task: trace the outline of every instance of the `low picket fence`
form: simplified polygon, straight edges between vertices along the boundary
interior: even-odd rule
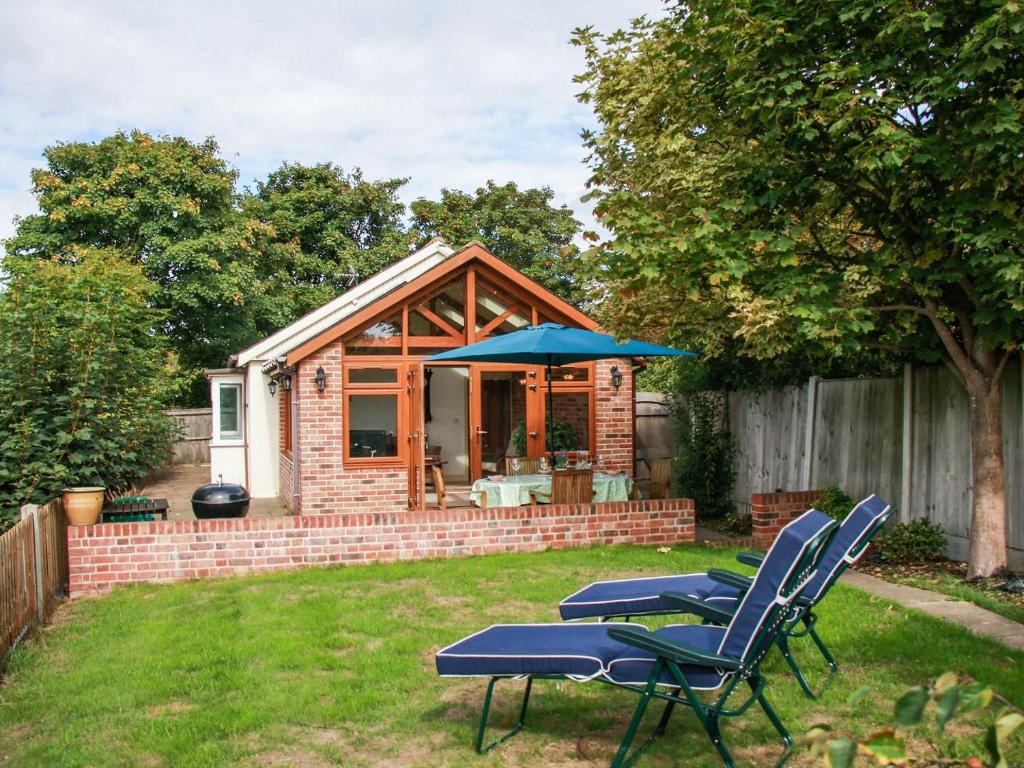
[[[21,509],[21,520],[0,536],[0,671],[12,651],[30,628],[45,620],[61,596],[67,594],[68,582],[67,525],[61,501],[57,498],[45,505],[27,505]]]

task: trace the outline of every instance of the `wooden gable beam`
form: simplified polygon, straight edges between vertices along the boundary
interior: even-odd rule
[[[559,314],[589,330],[599,330],[596,322],[549,290],[519,272],[505,262],[490,253],[478,243],[472,243],[426,273],[380,298],[289,352],[286,365],[294,365],[328,344],[368,323],[378,316],[385,314],[396,305],[406,303],[431,286],[465,266],[478,262],[513,285],[520,287]],[[475,275],[471,267],[467,282],[467,331],[470,343],[474,340],[475,306],[471,299],[475,285]]]

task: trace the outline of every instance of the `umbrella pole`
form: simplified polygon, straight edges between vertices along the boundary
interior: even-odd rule
[[[553,440],[553,397],[551,356],[548,354],[547,372],[546,370],[547,382],[547,399],[546,440],[547,446],[549,450],[549,454],[551,469],[554,470],[555,466],[555,454]]]

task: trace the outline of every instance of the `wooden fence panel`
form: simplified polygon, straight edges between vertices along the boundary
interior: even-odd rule
[[[172,447],[173,455],[169,463],[173,465],[185,465],[210,464],[210,441],[212,433],[212,411],[209,407],[202,409],[177,409],[164,412],[173,419],[178,426],[180,434]]]
[[[899,498],[902,476],[901,446],[902,428],[902,379],[888,378],[884,379],[859,379],[823,380],[817,383],[817,390],[809,488],[840,487],[853,497],[860,499],[874,492],[895,503]]]
[[[803,387],[790,386],[764,392],[731,392],[728,396],[729,427],[737,446],[735,466],[736,471],[735,500],[748,502],[752,494],[800,488],[806,415],[806,393]]]
[[[807,386],[782,387],[764,392],[728,392],[728,422],[737,445],[734,502],[745,502],[754,493],[838,486],[857,498],[876,492],[899,507],[902,521],[924,517],[942,525],[948,534],[950,557],[966,559],[973,492],[968,401],[962,386],[944,366],[909,369],[909,383],[900,378],[849,380],[811,380]],[[1011,362],[1004,375],[1002,408],[1010,569],[1024,569],[1024,359]],[[652,423],[644,423],[646,431],[660,428]],[[909,504],[902,502],[904,488]]]
[[[678,452],[674,426],[667,396],[659,393],[638,392],[636,396],[636,429],[635,434],[637,459],[644,459],[676,456]],[[638,477],[647,477],[649,473],[645,463],[639,460],[636,470]]]
[[[33,532],[33,520],[29,518],[20,521],[0,537],[0,662],[4,659],[36,617],[37,608]]]
[[[42,586],[44,602],[43,611],[47,614],[52,610],[59,596],[66,593],[69,579],[69,564],[67,550],[67,522],[60,499],[55,499],[38,510],[41,542],[40,550],[41,560],[39,565],[42,575]]]

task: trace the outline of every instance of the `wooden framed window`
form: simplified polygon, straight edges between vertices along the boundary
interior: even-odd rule
[[[395,466],[405,464],[407,453],[406,427],[407,409],[406,368],[400,364],[370,364],[362,361],[344,365],[344,375],[342,416],[344,435],[344,462],[356,466]]]
[[[280,390],[280,405],[281,409],[280,416],[280,426],[281,430],[280,441],[281,451],[288,456],[292,456],[293,446],[292,398],[292,393],[290,389],[286,390]]]

